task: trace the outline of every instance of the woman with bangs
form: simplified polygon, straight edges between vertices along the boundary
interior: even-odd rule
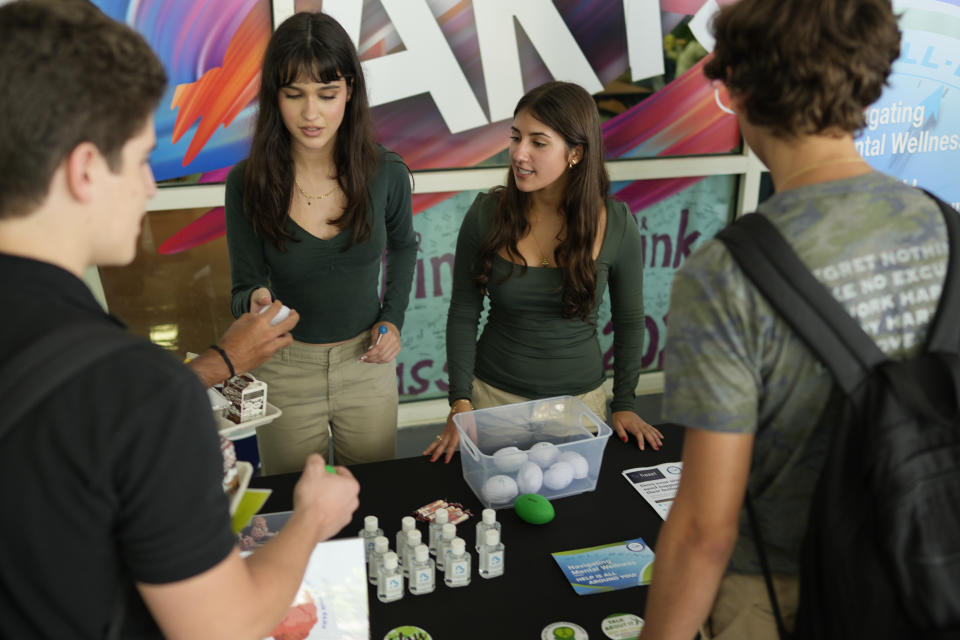
[[[625,204],[609,199],[610,180],[604,165],[602,134],[595,102],[583,88],[567,82],[549,82],[530,91],[517,104],[511,129],[510,166],[506,185],[479,195],[465,216],[459,233],[454,268],[453,288],[447,324],[450,413],[445,427],[423,454],[449,462],[460,441],[452,418],[456,413],[558,395],[576,395],[601,418],[607,417],[604,365],[597,334],[598,308],[609,283],[614,335],[614,379],[610,424],[624,443],[633,435],[642,449],[645,441],[656,450],[662,442],[662,434],[635,414],[635,389],[639,375],[644,327],[640,231]],[[476,336],[484,298],[490,299],[487,321],[479,340]]]
[[[263,62],[258,114],[249,157],[231,170],[226,183],[226,220],[232,282],[232,311],[236,317],[247,311],[258,312],[277,298],[300,313],[300,321],[292,331],[294,342],[253,373],[268,384],[268,400],[284,412],[280,417],[256,430],[264,474],[299,471],[309,453],[327,454],[331,433],[335,460],[340,465],[395,458],[398,396],[394,359],[401,349],[401,330],[412,281],[417,245],[413,229],[409,171],[400,157],[375,143],[363,74],[353,43],[337,21],[321,13],[299,13],[284,21],[272,35]],[[385,290],[381,301],[379,290],[381,257],[386,249]]]

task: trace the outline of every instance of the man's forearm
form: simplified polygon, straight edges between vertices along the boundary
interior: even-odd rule
[[[643,640],[689,640],[694,637],[709,614],[736,538],[736,533],[698,530],[697,525],[671,512],[657,541],[653,580],[645,612],[645,625],[642,636]]]

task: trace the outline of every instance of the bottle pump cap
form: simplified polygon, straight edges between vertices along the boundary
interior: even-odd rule
[[[444,539],[451,540],[455,538],[456,533],[456,529],[455,525],[451,523],[443,524],[442,531],[442,536]]]
[[[490,546],[494,546],[500,543],[500,532],[495,529],[488,529],[485,533],[485,541],[486,545]]]
[[[451,544],[451,549],[453,554],[458,555],[463,554],[465,550],[465,542],[462,538],[456,537],[458,538],[454,538]]]
[[[487,508],[482,511],[482,522],[489,525],[496,522],[496,511],[489,508]]]
[[[374,539],[374,548],[377,553],[385,553],[389,548],[389,540],[384,536],[379,536]]]
[[[407,531],[415,529],[416,525],[416,522],[414,518],[410,516],[404,516],[401,521],[401,526],[402,530]]]
[[[415,547],[414,551],[415,557],[416,562],[421,563],[426,562],[429,555],[429,549],[426,545],[420,544]]]
[[[434,522],[441,524],[446,524],[449,520],[449,512],[445,509],[438,509],[434,514]]]
[[[369,515],[364,518],[364,530],[370,532],[374,532],[378,527],[378,520],[377,516]]]

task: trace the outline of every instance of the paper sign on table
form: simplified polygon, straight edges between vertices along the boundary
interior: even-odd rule
[[[654,554],[642,538],[635,538],[631,540],[588,548],[557,552],[551,554],[576,592],[581,595],[591,594],[649,584],[652,576]]]
[[[275,640],[369,640],[369,622],[364,543],[359,537],[325,541],[317,544],[310,557],[302,582],[290,609],[269,637]],[[267,542],[280,530],[292,512],[259,515],[241,535],[259,544]]]
[[[649,467],[644,467],[625,470],[622,474],[640,494],[656,511],[665,521],[676,494],[682,471],[682,462],[671,462]]]

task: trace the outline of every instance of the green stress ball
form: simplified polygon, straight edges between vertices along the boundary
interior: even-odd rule
[[[548,523],[554,519],[555,515],[555,511],[553,506],[547,499],[540,495],[535,493],[527,493],[518,496],[514,502],[514,508],[518,516],[523,520],[529,523],[538,525]]]

